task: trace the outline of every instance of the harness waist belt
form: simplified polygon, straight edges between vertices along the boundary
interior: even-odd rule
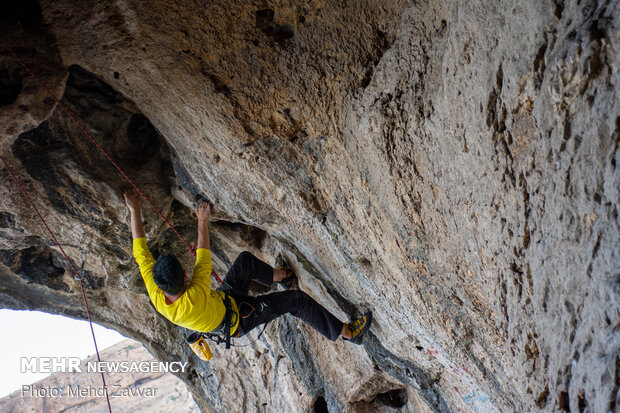
[[[225,336],[227,335],[230,336],[232,325],[233,317],[236,313],[234,314],[230,298],[227,293],[225,296],[224,303],[226,310],[221,322],[216,328],[209,332],[209,334],[215,334]]]

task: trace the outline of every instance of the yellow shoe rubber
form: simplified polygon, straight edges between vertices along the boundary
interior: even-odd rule
[[[372,312],[367,312],[361,317],[355,320],[351,323],[346,324],[345,328],[352,337],[348,340],[355,344],[361,344],[363,336],[370,327],[372,320]]]

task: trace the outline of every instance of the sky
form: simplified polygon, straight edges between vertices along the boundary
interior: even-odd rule
[[[71,319],[67,317],[34,311],[16,311],[4,309],[0,309],[0,325],[2,329],[0,336],[0,365],[2,369],[0,376],[0,397],[6,396],[24,385],[31,384],[45,378],[49,374],[41,373],[20,373],[20,357],[78,357],[82,359],[95,353],[90,327],[87,321]],[[94,329],[98,347],[100,351],[125,339],[125,337],[113,330],[94,324]]]

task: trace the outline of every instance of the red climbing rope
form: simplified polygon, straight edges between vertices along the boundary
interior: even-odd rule
[[[26,191],[9,166],[5,159],[0,154],[0,159],[4,164],[7,170],[12,178],[18,186],[20,190],[35,211],[41,221],[66,259],[80,283],[82,296],[86,311],[96,352],[98,362],[101,362],[90,313],[84,288],[82,278],[53,233],[43,217]],[[108,406],[110,413],[112,412],[110,401],[103,371],[101,373],[102,379]]]
[[[185,239],[151,201],[129,177],[111,157],[100,145],[79,121],[60,101],[54,94],[29,68],[13,51],[11,48],[5,45],[5,48],[18,60],[21,65],[35,80],[40,86],[44,88],[47,92],[59,106],[72,120],[86,135],[113,165],[118,171],[147,202],[164,221],[183,242],[191,253],[196,257],[196,251]],[[212,273],[216,278],[221,285],[223,282],[219,276],[213,270]]]

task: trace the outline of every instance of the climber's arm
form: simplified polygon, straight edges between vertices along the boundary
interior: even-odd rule
[[[197,257],[192,278],[192,282],[203,282],[210,286],[210,277],[212,269],[212,265],[210,253],[210,247],[208,223],[211,213],[211,204],[203,201],[196,209],[196,213],[198,220],[198,238],[196,250],[196,255]]]
[[[125,201],[130,213],[132,237],[133,239],[133,254],[138,265],[150,298],[153,303],[158,289],[153,279],[153,268],[155,261],[148,248],[146,240],[145,233],[142,223],[141,210],[142,199],[139,195],[133,192],[126,191],[124,194]]]
[[[202,201],[196,210],[196,214],[198,219],[198,234],[197,249],[210,249],[209,230],[208,225],[211,214],[211,209],[212,205],[208,202]]]
[[[142,238],[146,237],[142,222],[141,212],[139,208],[136,210],[131,210],[130,214],[131,218],[131,225],[132,237],[133,239]]]
[[[124,194],[125,201],[130,213],[131,227],[132,235],[132,239],[145,238],[145,232],[142,224],[141,209],[142,200],[139,194],[132,192],[126,191]]]

